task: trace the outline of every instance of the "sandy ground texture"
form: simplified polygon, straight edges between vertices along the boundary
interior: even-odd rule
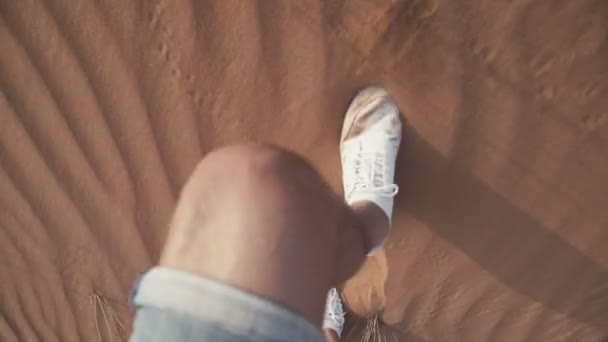
[[[402,189],[396,204],[394,225],[384,251],[370,261],[345,288],[346,302],[357,313],[364,316],[380,309],[389,341],[607,341],[608,325],[608,2],[600,0],[506,1],[393,0],[289,1],[98,0],[0,0],[0,341],[115,341],[127,338],[132,315],[126,299],[136,276],[157,260],[177,193],[198,160],[213,148],[233,142],[254,141],[274,143],[304,154],[341,192],[338,147],[339,132],[346,107],[357,89],[369,84],[382,84],[394,95],[407,122],[396,178]]]

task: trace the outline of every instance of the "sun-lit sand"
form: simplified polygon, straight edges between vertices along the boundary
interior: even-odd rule
[[[299,152],[314,163],[337,191],[341,191],[338,142],[344,112],[355,91],[369,84],[381,84],[396,98],[406,122],[396,178],[401,190],[396,202],[394,224],[385,250],[371,260],[344,289],[346,304],[363,317],[380,311],[388,341],[552,341],[601,342],[608,332],[608,7],[603,1],[456,1],[440,0],[242,1],[0,0],[0,341],[73,341],[127,340],[133,314],[126,299],[136,277],[158,259],[177,194],[198,160],[213,148],[234,142],[255,141],[273,143]]]

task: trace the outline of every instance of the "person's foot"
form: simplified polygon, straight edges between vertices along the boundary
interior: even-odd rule
[[[323,329],[329,329],[335,332],[339,338],[341,334],[345,323],[345,312],[341,301],[340,296],[336,288],[333,288],[328,291],[326,305],[323,322]]]
[[[398,188],[394,181],[395,166],[397,154],[401,138],[401,123],[398,108],[384,89],[373,87],[369,87],[359,92],[352,101],[347,112],[342,129],[340,149],[343,175],[344,194],[346,202],[351,206],[366,202],[375,204],[386,215],[389,226],[393,208],[393,197],[398,193]],[[335,331],[340,337],[345,321],[345,315],[339,292],[333,287],[328,293],[324,318],[323,328]],[[375,253],[382,244],[386,236],[382,235],[378,243],[371,248],[370,255]]]
[[[398,187],[394,182],[395,164],[401,138],[401,122],[398,108],[384,88],[370,87],[364,89],[357,94],[349,106],[342,129],[341,140],[341,155],[345,200],[350,206],[354,203],[368,201],[377,205],[387,216],[390,224],[393,207],[393,197],[398,193]],[[377,245],[372,247],[372,255],[382,244],[384,239]]]

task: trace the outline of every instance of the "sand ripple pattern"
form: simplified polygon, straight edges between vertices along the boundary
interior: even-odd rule
[[[608,181],[608,22],[608,4],[595,0],[539,2],[527,1],[458,3],[446,0],[228,1],[0,0],[0,341],[106,341],[127,339],[132,316],[126,297],[136,277],[158,259],[171,213],[180,189],[197,162],[212,148],[235,142],[254,141],[273,143],[295,150],[310,159],[340,192],[338,134],[345,108],[356,89],[371,83],[382,83],[396,98],[407,122],[397,178],[403,190],[397,202],[393,229],[385,251],[370,261],[345,288],[348,304],[358,313],[367,314],[381,308],[389,338],[406,341],[604,341],[608,333]]]

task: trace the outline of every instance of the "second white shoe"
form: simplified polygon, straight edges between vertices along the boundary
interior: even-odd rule
[[[328,291],[326,303],[326,307],[324,315],[323,324],[323,328],[333,330],[340,338],[345,322],[345,312],[341,300],[339,293],[336,288],[333,288]]]

